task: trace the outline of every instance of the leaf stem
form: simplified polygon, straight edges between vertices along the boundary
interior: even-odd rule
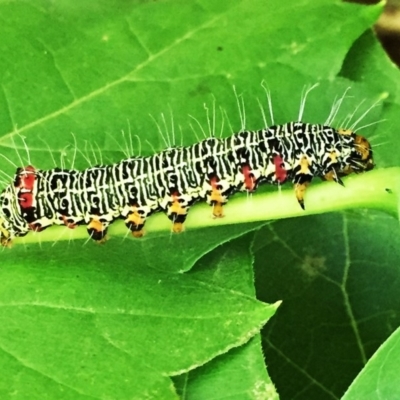
[[[285,185],[288,189],[277,188],[276,192],[271,192],[247,195],[242,193],[234,196],[224,208],[225,214],[224,218],[212,218],[211,209],[207,204],[196,204],[190,211],[184,227],[188,230],[216,226],[295,217],[359,208],[377,209],[398,217],[400,208],[400,166],[391,168],[379,169],[362,174],[350,176],[344,179],[345,187],[329,182],[323,182],[311,185],[307,191],[305,200],[306,210],[302,210],[296,200],[293,190],[288,190],[290,185]],[[31,233],[23,238],[16,238],[14,243],[26,243],[78,239],[87,239],[86,227],[79,227],[73,230],[57,226],[37,234]],[[169,232],[171,228],[171,223],[163,213],[157,213],[146,222],[146,230],[149,236],[153,232],[164,231]],[[109,236],[124,236],[128,233],[122,221],[116,221],[109,229]]]

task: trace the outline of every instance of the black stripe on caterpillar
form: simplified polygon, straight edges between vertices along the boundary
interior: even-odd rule
[[[187,147],[172,147],[148,157],[132,157],[111,165],[99,165],[81,171],[62,169],[40,170],[30,166],[17,169],[13,183],[7,186],[0,195],[0,240],[2,245],[8,245],[15,236],[23,236],[30,231],[40,231],[52,225],[65,225],[70,228],[86,223],[90,237],[102,243],[106,237],[107,228],[114,220],[122,218],[134,237],[141,237],[147,216],[157,211],[163,210],[172,222],[172,231],[181,232],[189,209],[195,202],[204,199],[213,207],[213,215],[220,218],[223,214],[223,205],[227,203],[229,196],[238,191],[254,191],[260,183],[283,184],[288,181],[294,183],[295,197],[304,210],[304,193],[311,180],[316,176],[342,184],[341,176],[367,171],[374,167],[372,150],[368,140],[350,130],[335,129],[329,126],[297,122],[290,122],[256,131],[243,131],[223,139],[209,138]]]

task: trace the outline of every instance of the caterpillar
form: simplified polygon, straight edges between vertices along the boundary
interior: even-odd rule
[[[41,231],[52,225],[66,225],[69,229],[85,223],[89,236],[99,243],[106,240],[107,227],[116,219],[124,219],[126,226],[135,237],[141,237],[146,220],[153,212],[164,211],[172,222],[172,232],[181,232],[190,207],[199,200],[204,200],[213,207],[212,212],[215,217],[222,217],[224,206],[232,194],[239,191],[253,192],[262,183],[275,184],[293,183],[295,195],[300,206],[305,209],[304,196],[307,187],[315,176],[344,185],[340,177],[370,170],[374,167],[372,148],[368,140],[350,129],[337,129],[328,125],[299,122],[290,122],[254,131],[243,130],[226,138],[209,137],[190,146],[170,147],[151,156],[131,157],[110,165],[99,165],[82,170],[58,168],[47,170],[37,169],[30,165],[17,168],[13,181],[0,193],[0,243],[4,246],[9,246],[14,237],[23,236],[30,231]]]

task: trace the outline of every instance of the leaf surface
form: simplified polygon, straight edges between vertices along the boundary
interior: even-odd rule
[[[398,166],[399,92],[398,70],[392,67],[369,29],[382,11],[382,4],[368,7],[326,0],[289,2],[285,7],[278,0],[228,1],[199,0],[193,1],[126,2],[121,0],[90,2],[33,0],[0,2],[0,51],[0,163],[2,186],[9,184],[17,166],[33,164],[38,168],[85,168],[89,165],[114,162],[134,154],[149,155],[172,144],[191,144],[211,133],[227,135],[244,127],[250,129],[297,119],[302,88],[318,82],[320,86],[308,95],[303,120],[319,124],[327,119],[333,102],[352,86],[334,122],[340,125],[357,108],[351,120],[359,127],[385,119],[360,131],[378,145],[374,154],[377,167]],[[0,382],[1,398],[41,399],[146,398],[208,397],[212,386],[220,398],[277,398],[264,368],[257,333],[277,308],[254,299],[250,232],[259,229],[261,224],[194,229],[189,217],[186,232],[178,238],[148,225],[148,234],[142,241],[120,240],[115,232],[106,246],[86,245],[74,235],[69,244],[67,234],[52,229],[34,236],[32,242],[3,251],[0,272],[0,367],[4,372]],[[268,369],[281,398],[339,398],[374,351],[398,325],[397,317],[389,305],[397,302],[395,291],[398,234],[396,218],[361,212],[354,218],[345,214],[325,215],[270,223],[260,231],[254,244],[257,294],[270,304],[285,300],[273,322],[262,335]],[[261,81],[271,91],[273,118],[270,114]],[[346,268],[352,274],[350,288],[341,284]],[[378,330],[367,324],[379,315],[381,326]],[[352,319],[344,305],[345,293],[354,312]],[[287,244],[276,243],[272,228]],[[336,369],[325,364],[337,356]],[[364,116],[364,112],[380,98],[381,102]],[[356,246],[367,251],[356,258]],[[308,285],[313,285],[311,301],[307,296]],[[242,206],[247,210],[252,208],[251,198]],[[362,324],[357,340],[354,324]],[[293,302],[286,294],[298,293]],[[203,213],[212,225],[210,211]],[[348,232],[344,234],[343,224],[346,219]],[[296,357],[307,359],[305,366]],[[227,382],[236,382],[225,391]],[[308,248],[301,247],[310,237]]]

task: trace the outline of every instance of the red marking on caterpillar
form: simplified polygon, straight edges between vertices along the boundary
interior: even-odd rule
[[[62,217],[61,215],[61,220],[63,221],[64,225],[71,229],[75,229],[77,226],[76,224],[69,222],[67,218],[63,215]]]
[[[278,182],[283,183],[286,181],[287,177],[287,172],[285,168],[284,167],[284,161],[281,156],[277,155],[276,155],[273,160],[273,162],[275,166],[275,175]]]
[[[246,190],[250,192],[255,190],[256,185],[255,183],[255,179],[252,173],[249,165],[244,165],[242,166],[242,170],[244,177],[244,185],[246,189]]]
[[[33,198],[32,193],[21,193],[21,191],[18,195],[19,204],[21,208],[31,208],[33,204],[34,199]]]
[[[34,167],[28,166],[24,168],[20,168],[17,172],[15,182],[15,186],[18,190],[17,191],[17,195],[20,207],[25,209],[33,207],[34,203],[33,193],[34,185],[36,179]]]
[[[29,224],[29,229],[36,232],[39,232],[43,230],[41,226],[37,224]]]

